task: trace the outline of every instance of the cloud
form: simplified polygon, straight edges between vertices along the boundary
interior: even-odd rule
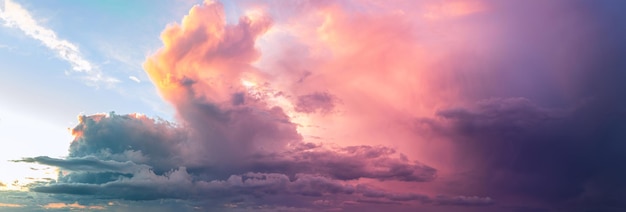
[[[365,198],[372,201],[379,200],[400,204],[405,202],[418,201],[424,204],[492,205],[492,200],[487,197],[453,197],[439,196],[433,199],[426,195],[413,193],[395,193],[373,188],[360,184],[355,184],[341,180],[337,180],[319,175],[299,174],[292,178],[286,175],[277,173],[248,173],[240,175],[232,175],[225,180],[204,181],[200,180],[193,181],[191,176],[186,169],[182,168],[162,175],[157,175],[150,171],[143,171],[130,178],[123,179],[98,185],[93,184],[61,183],[32,188],[33,191],[47,193],[61,193],[81,195],[95,195],[101,198],[110,198],[130,200],[150,200],[166,198],[195,199],[207,199],[213,201],[203,207],[216,207],[226,203],[232,202],[239,207],[266,204],[262,201],[274,198],[289,199],[292,203],[282,202],[282,204],[307,208],[327,208],[333,205],[321,205],[313,201],[302,201],[303,199],[338,198],[345,200]]]
[[[230,203],[243,207],[258,207],[262,206],[329,209],[340,206],[313,204],[323,198],[352,202],[367,201],[386,201],[394,204],[411,205],[431,203],[431,194],[405,193],[392,188],[386,190],[370,188],[366,190],[355,189],[362,185],[391,182],[416,183],[433,182],[437,176],[437,169],[414,160],[390,147],[378,145],[315,144],[305,141],[299,130],[308,123],[294,123],[298,118],[298,111],[314,116],[314,112],[325,115],[334,110],[339,98],[332,91],[322,92],[312,90],[304,83],[315,83],[315,74],[296,84],[304,84],[301,91],[289,89],[290,85],[269,83],[277,77],[254,66],[262,56],[256,43],[275,23],[264,11],[241,17],[237,23],[227,24],[222,4],[208,1],[201,5],[194,6],[181,23],[168,26],[161,35],[164,46],[145,61],[144,68],[164,99],[173,105],[177,113],[177,124],[136,114],[118,115],[114,113],[79,116],[79,124],[71,130],[75,138],[70,145],[68,157],[61,159],[45,157],[25,158],[19,162],[34,162],[59,167],[62,171],[57,181],[30,185],[30,191],[62,195],[76,195],[92,198],[135,200],[149,200],[164,199],[201,200],[205,206],[221,208]],[[370,69],[371,77],[379,76]],[[370,64],[379,69],[381,64]],[[391,63],[403,64],[394,59]],[[402,46],[396,42],[392,46]]]
[[[187,141],[187,133],[185,129],[177,127],[175,124],[162,120],[149,118],[139,114],[118,115],[114,113],[100,114],[89,116],[79,116],[79,124],[72,129],[72,134],[76,136],[70,146],[69,153],[70,157],[79,159],[93,157],[103,160],[116,161],[123,163],[150,164],[157,172],[164,172],[176,167],[174,164],[179,164],[182,159],[180,155],[186,154],[181,151]]]
[[[91,195],[97,194],[104,197],[137,200],[146,200],[166,198],[179,198],[183,199],[190,198],[210,197],[214,199],[224,199],[241,198],[242,196],[261,197],[269,195],[282,195],[293,194],[305,196],[320,196],[341,193],[350,194],[354,192],[352,186],[338,181],[319,176],[299,175],[292,182],[287,175],[275,173],[249,173],[241,175],[232,175],[227,180],[198,181],[192,182],[192,178],[186,169],[182,168],[162,175],[158,175],[146,170],[138,173],[131,178],[106,183],[101,185],[85,184],[57,184],[44,187],[35,187],[34,191],[49,193],[59,193],[76,192],[72,194]]]
[[[457,2],[422,1],[354,1],[336,2],[319,1],[277,2],[236,1],[226,6],[242,7],[241,11],[226,9],[221,3],[208,1],[193,7],[181,23],[169,25],[162,33],[163,47],[147,58],[143,67],[163,98],[176,109],[176,124],[138,114],[118,115],[114,113],[80,116],[66,159],[36,157],[23,160],[57,166],[64,170],[56,182],[31,185],[32,191],[63,196],[128,200],[175,199],[198,207],[237,210],[339,210],[355,211],[406,210],[456,210],[501,211],[521,209],[554,210],[607,210],[624,208],[624,150],[624,98],[619,91],[623,89],[625,44],[623,40],[623,16],[613,3],[591,4],[581,1],[550,1],[534,4],[484,0]]]
[[[22,6],[9,0],[5,0],[1,11],[0,12],[0,18],[5,22],[5,26],[19,29],[24,32],[27,36],[39,41],[45,46],[51,50],[55,51],[60,58],[70,64],[74,72],[81,72],[85,73],[84,79],[91,83],[102,83],[110,85],[120,81],[118,80],[104,75],[90,62],[83,57],[76,45],[66,40],[58,38],[55,32],[40,25],[31,15],[28,11],[22,8]]]
[[[606,209],[612,207],[624,207],[620,200],[626,185],[619,180],[626,175],[626,171],[614,168],[612,164],[619,164],[626,161],[622,150],[624,134],[617,132],[624,129],[624,113],[608,113],[599,108],[605,108],[603,101],[597,100],[588,102],[572,109],[553,109],[541,107],[524,98],[485,99],[468,108],[443,109],[439,112],[436,119],[422,119],[418,121],[418,131],[424,133],[434,133],[453,142],[457,149],[452,150],[465,161],[460,163],[466,167],[466,175],[475,176],[474,180],[465,179],[469,189],[504,196],[513,194],[517,195],[539,197],[545,208],[560,207]],[[455,202],[457,200],[444,200],[443,205],[448,201]]]
[[[396,156],[395,150],[386,147],[378,146],[351,146],[333,149],[312,146],[309,144],[303,144],[303,149],[274,154],[256,156],[248,169],[269,170],[279,170],[284,173],[309,173],[320,174],[342,180],[352,180],[362,178],[367,178],[381,180],[394,180],[414,182],[423,182],[435,180],[436,174],[436,169],[417,162],[411,162],[403,155]]]
[[[95,177],[108,180],[99,183],[128,183],[122,179],[130,177],[132,183],[139,176],[148,176],[157,178],[163,175],[170,180],[172,174],[183,173],[197,180],[210,181],[252,171],[263,173],[280,173],[289,178],[298,178],[299,175],[314,174],[342,181],[355,180],[362,178],[369,178],[383,181],[392,180],[415,182],[432,181],[436,175],[436,169],[417,162],[411,162],[404,155],[399,155],[392,149],[381,146],[356,146],[329,148],[316,144],[299,142],[292,144],[282,151],[268,152],[259,150],[250,155],[240,155],[234,158],[226,158],[234,161],[214,160],[209,156],[214,150],[200,151],[196,148],[212,140],[191,140],[185,129],[161,120],[156,120],[134,114],[124,115],[111,113],[79,117],[79,123],[72,131],[76,137],[70,146],[69,158],[57,159],[43,156],[19,160],[15,162],[34,162],[58,167],[71,172],[58,181],[70,183],[87,183],[80,187],[71,187],[80,193],[91,193],[93,184],[100,184],[87,179]],[[57,189],[52,184],[49,188],[43,187],[34,188],[35,191],[46,192],[58,191],[63,194],[73,190]],[[198,163],[198,161],[206,161],[211,163]],[[158,196],[156,192],[149,192]]]
[[[20,162],[37,163],[47,165],[54,166],[62,168],[66,170],[75,171],[100,172],[109,171],[123,173],[132,173],[138,170],[148,168],[148,166],[135,164],[134,162],[128,161],[123,162],[111,161],[102,161],[95,157],[91,156],[80,158],[58,159],[52,158],[45,156],[38,156],[40,157],[28,158],[24,158],[20,160],[15,160],[12,162]]]
[[[445,197],[447,196],[438,196],[434,199],[437,204],[448,205],[455,205],[470,206],[474,206],[489,205],[494,204],[494,201],[489,197],[467,196]]]
[[[142,82],[140,81],[142,80],[138,80],[140,79],[134,76],[129,76],[129,79],[138,83]]]
[[[16,204],[4,203],[0,203],[0,207],[5,207],[14,208],[23,207],[23,205]]]
[[[477,102],[474,108],[469,109],[465,108],[453,108],[441,110],[436,113],[437,117],[450,122],[448,127],[455,133],[461,133],[469,135],[476,133],[476,135],[485,136],[489,133],[498,136],[502,136],[519,134],[550,121],[557,120],[568,113],[564,110],[560,111],[541,108],[534,104],[530,100],[523,98],[507,98],[505,99],[488,99]],[[435,128],[440,128],[443,126],[438,126],[430,125]]]
[[[15,48],[10,46],[9,45],[1,44],[0,44],[0,49],[6,49],[11,50]]]
[[[298,96],[297,101],[295,107],[295,111],[299,112],[308,113],[318,112],[325,113],[331,112],[335,108],[336,97],[334,97],[328,93],[324,92],[315,92],[310,94]]]
[[[88,206],[82,205],[77,202],[76,202],[71,204],[63,203],[49,203],[43,206],[41,206],[45,209],[66,209],[64,208],[71,209],[79,209],[98,210],[103,210],[106,208],[102,206]]]
[[[364,197],[373,198],[383,198],[388,200],[399,201],[407,201],[418,200],[422,202],[428,202],[430,198],[426,195],[415,193],[401,193],[397,194],[395,193],[391,193],[378,189],[373,188],[366,185],[359,185],[357,188],[358,191],[362,193]]]

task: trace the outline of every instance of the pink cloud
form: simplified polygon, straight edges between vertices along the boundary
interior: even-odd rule
[[[618,86],[611,72],[596,75],[583,68],[601,64],[611,64],[618,68],[601,66],[607,70],[619,70],[621,62],[599,57],[582,60],[591,54],[571,50],[571,46],[585,46],[597,52],[607,49],[586,46],[598,38],[585,31],[592,29],[581,11],[586,4],[571,5],[559,0],[532,4],[484,0],[462,1],[403,1],[354,0],[350,1],[240,1],[233,3],[243,9],[237,22],[229,24],[222,3],[208,1],[193,7],[180,23],[167,26],[161,35],[163,47],[147,58],[143,66],[162,97],[176,108],[177,124],[133,114],[127,115],[105,114],[81,117],[73,131],[75,138],[70,147],[70,158],[60,159],[43,157],[27,158],[19,161],[51,164],[74,172],[61,177],[59,183],[32,188],[37,192],[103,196],[109,198],[144,200],[164,198],[190,199],[208,196],[213,198],[209,206],[240,207],[261,205],[269,201],[279,207],[307,207],[317,209],[357,208],[369,205],[392,205],[404,208],[482,206],[495,211],[501,197],[515,208],[518,195],[530,199],[539,195],[558,202],[579,194],[565,189],[598,182],[587,176],[571,177],[605,161],[583,153],[591,139],[618,122],[604,122],[598,108],[620,115],[623,97],[612,95]],[[563,140],[572,141],[575,145],[560,151],[568,154],[553,159]],[[578,91],[574,86],[588,83],[590,88],[604,88],[599,91]],[[575,124],[581,120],[603,127],[585,128]],[[571,156],[588,155],[579,167],[568,162],[582,161]],[[534,182],[553,189],[530,189]],[[568,137],[567,130],[575,130],[580,137]],[[583,105],[588,96],[601,100]],[[611,83],[599,84],[585,77]],[[84,167],[90,173],[83,173],[75,167]],[[120,192],[130,187],[135,188],[132,192]]]

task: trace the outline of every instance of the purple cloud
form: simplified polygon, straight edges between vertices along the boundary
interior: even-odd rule
[[[295,107],[295,111],[305,113],[315,113],[313,112],[327,113],[331,112],[334,108],[337,101],[337,98],[326,92],[315,92],[310,94],[298,96]]]

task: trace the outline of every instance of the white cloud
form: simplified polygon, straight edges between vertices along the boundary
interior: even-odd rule
[[[28,36],[39,41],[48,48],[56,52],[60,58],[70,63],[73,72],[81,72],[86,74],[85,79],[92,83],[105,83],[109,85],[120,81],[117,79],[103,75],[94,65],[82,56],[77,46],[69,41],[58,38],[55,32],[40,25],[35,21],[28,11],[22,8],[19,4],[15,3],[10,0],[5,0],[2,10],[0,10],[0,18],[5,22],[5,26],[19,29],[25,33]]]
[[[140,79],[134,76],[129,76],[129,79],[138,83],[142,82],[140,80]]]
[[[8,46],[10,45],[0,44],[0,49],[12,49],[12,47]]]

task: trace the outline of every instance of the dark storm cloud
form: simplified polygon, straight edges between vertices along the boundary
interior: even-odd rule
[[[626,209],[626,169],[626,100],[625,90],[626,64],[626,17],[622,11],[626,6],[624,1],[604,1],[547,1],[542,4],[522,4],[510,2],[500,2],[496,4],[505,14],[497,14],[502,18],[497,21],[508,22],[510,42],[503,44],[502,51],[491,56],[499,59],[489,62],[497,72],[466,77],[480,80],[466,80],[462,82],[483,82],[478,86],[472,85],[463,90],[469,104],[458,103],[463,106],[440,109],[434,117],[417,120],[420,135],[450,142],[457,160],[461,185],[467,186],[458,190],[483,192],[500,199],[509,199],[508,203],[497,203],[518,206],[521,211],[621,211]],[[524,16],[529,10],[533,8],[533,17]],[[473,70],[480,67],[464,67]]]
[[[430,128],[422,132],[433,131],[453,141],[460,158],[465,158],[465,164],[475,168],[471,170],[468,176],[478,176],[478,182],[467,181],[470,184],[475,183],[473,189],[501,196],[512,195],[537,198],[547,207],[585,208],[597,210],[626,207],[626,183],[622,181],[626,176],[626,170],[621,164],[626,163],[626,115],[623,110],[608,110],[603,99],[591,100],[575,108],[558,110],[542,108],[523,98],[491,99],[478,102],[474,107],[443,110],[437,113],[438,119],[419,120],[420,126]]]

